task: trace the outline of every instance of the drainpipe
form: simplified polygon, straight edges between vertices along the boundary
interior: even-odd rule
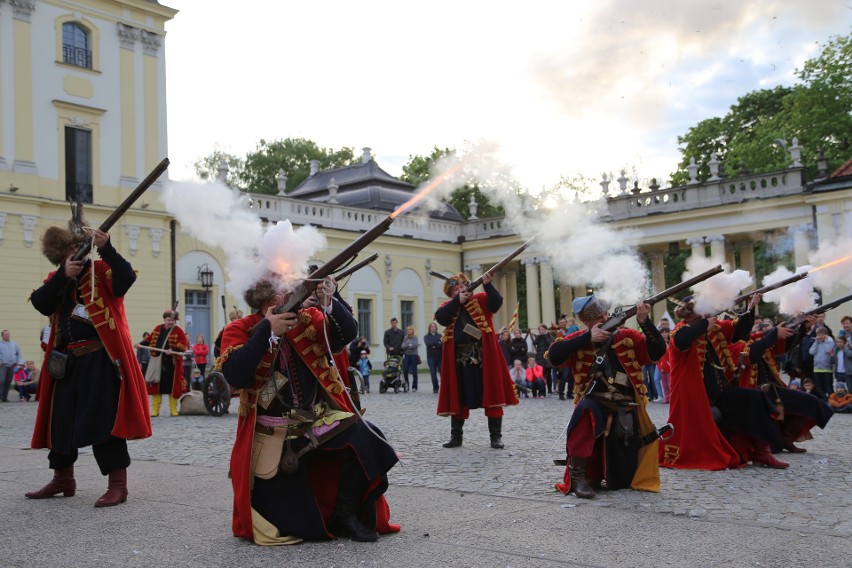
[[[175,307],[177,300],[176,271],[176,220],[172,219],[170,222],[170,251],[171,291],[171,305]]]

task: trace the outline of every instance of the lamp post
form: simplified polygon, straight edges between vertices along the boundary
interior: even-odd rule
[[[198,267],[198,279],[207,294],[209,295],[209,291],[213,284],[213,278],[214,274],[212,270],[210,269],[206,263],[205,263]]]

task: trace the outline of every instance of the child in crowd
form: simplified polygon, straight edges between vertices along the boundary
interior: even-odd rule
[[[13,368],[13,378],[12,376],[13,383],[19,395],[19,401],[30,401],[30,395],[26,393],[26,387],[22,386],[23,384],[27,382],[27,374],[25,366],[22,364],[16,364]]]
[[[544,367],[537,363],[535,357],[529,357],[526,372],[526,385],[532,392],[534,398],[546,398],[546,384],[544,378]]]
[[[852,395],[847,390],[846,383],[842,382],[837,382],[833,393],[829,396],[828,401],[829,404],[836,413],[852,413]]]
[[[363,380],[363,382],[361,394],[370,393],[370,387],[369,378],[372,370],[372,366],[369,360],[367,351],[363,349],[360,353],[360,357],[356,363],[356,367],[361,375]]]
[[[796,390],[801,391],[802,389],[801,381],[798,379],[791,379],[788,386],[792,390]]]
[[[813,379],[815,384],[822,393],[831,393],[833,390],[832,386],[833,380],[833,361],[836,349],[836,345],[834,341],[830,339],[826,328],[821,326],[816,329],[816,339],[810,347],[809,352],[813,357]]]
[[[852,373],[852,351],[849,347],[849,343],[846,336],[839,335],[836,339],[834,374],[835,381],[847,383]]]
[[[665,404],[669,402],[669,396],[671,391],[670,384],[671,365],[670,364],[669,351],[667,350],[663,356],[658,362],[655,370],[654,381],[657,388],[657,392],[659,396],[658,401]],[[670,330],[667,325],[665,327],[661,326],[659,330],[666,344],[669,342]],[[668,320],[663,320],[667,324]]]
[[[521,360],[516,359],[509,371],[510,377],[514,383],[519,393],[524,393],[524,398],[528,398],[530,390],[527,386],[527,378],[526,371],[523,367]]]
[[[204,378],[202,374],[200,369],[194,368],[192,372],[191,381],[191,390],[203,390],[203,386]]]
[[[826,400],[826,396],[824,392],[817,386],[811,378],[806,377],[801,382],[802,386],[802,390],[807,393],[811,394],[824,401]]]

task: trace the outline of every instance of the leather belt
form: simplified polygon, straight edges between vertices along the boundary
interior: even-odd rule
[[[300,426],[289,426],[285,425],[276,427],[266,426],[255,423],[255,431],[269,436],[273,436],[276,430],[276,428],[285,430],[288,437],[299,437],[311,430],[312,425],[308,424]]]
[[[78,358],[97,351],[103,348],[103,343],[98,340],[83,343],[76,346],[70,345],[67,347],[69,353]]]

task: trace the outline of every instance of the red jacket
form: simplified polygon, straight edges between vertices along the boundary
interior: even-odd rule
[[[206,364],[209,351],[209,346],[206,344],[200,344],[196,343],[192,348],[194,359],[196,364]]]
[[[104,260],[94,260],[91,264],[95,274],[94,283],[95,290],[92,296],[92,280],[88,269],[79,277],[81,294],[86,303],[85,308],[97,331],[98,335],[111,359],[119,360],[122,376],[115,423],[112,432],[113,436],[126,439],[138,439],[150,437],[152,433],[148,400],[145,391],[145,381],[136,357],[124,309],[123,298],[115,298],[112,289],[111,268]],[[47,365],[43,363],[39,379],[38,394],[39,401],[31,448],[51,448],[50,419],[52,415],[54,380],[47,371]],[[51,332],[46,352],[45,363],[50,356],[54,340],[54,331],[57,327],[58,313],[51,315]],[[50,273],[45,283],[55,274]]]
[[[178,399],[186,390],[186,383],[184,379],[183,362],[183,355],[164,355],[172,357],[174,364],[173,380],[172,387],[171,396]],[[184,352],[188,350],[188,338],[181,328],[175,325],[168,337],[168,344],[165,348],[177,352]],[[163,329],[163,323],[154,328],[149,338],[149,342],[152,347],[157,345],[158,338]],[[159,384],[148,385],[148,394],[154,395],[161,394],[159,390]],[[163,352],[151,351],[151,358],[155,357],[164,356]]]
[[[669,422],[674,426],[671,438],[659,444],[659,458],[661,466],[680,469],[701,469],[716,470],[741,466],[740,456],[726,439],[713,420],[710,404],[704,384],[703,373],[707,350],[714,349],[728,379],[732,379],[736,364],[731,354],[729,343],[732,339],[735,325],[735,321],[723,320],[717,322],[717,327],[709,329],[706,334],[696,339],[686,351],[680,351],[675,344],[676,333],[688,324],[683,321],[679,322],[672,331],[670,339],[671,385]]]
[[[481,332],[483,388],[482,408],[503,407],[520,403],[511,379],[493,326],[493,315],[487,308],[487,293],[478,293],[471,296],[464,306]],[[443,347],[441,373],[442,378],[438,401],[437,414],[443,416],[450,416],[462,414],[456,370],[455,342],[453,340],[455,318],[444,329],[442,337]]]

